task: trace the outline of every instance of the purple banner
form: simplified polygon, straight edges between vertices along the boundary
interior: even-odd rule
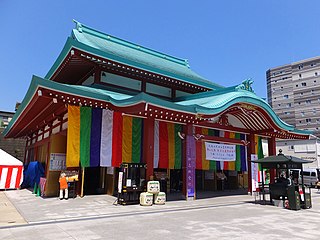
[[[186,171],[187,191],[187,198],[191,197],[195,197],[195,174],[196,146],[195,138],[193,136],[189,135],[188,135],[186,139],[187,143],[186,144]]]

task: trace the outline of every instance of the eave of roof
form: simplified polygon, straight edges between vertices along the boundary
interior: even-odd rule
[[[265,110],[271,117],[274,122],[281,128],[290,132],[301,134],[312,134],[312,131],[299,130],[294,128],[294,126],[288,124],[281,120],[266,101],[259,97],[252,91],[244,90],[237,87],[239,86],[230,87],[216,91],[211,91],[195,94],[188,96],[179,98],[175,103],[181,105],[193,105],[202,107],[201,112],[204,114],[215,114],[223,111],[233,105],[237,103],[246,103],[254,105],[259,107]]]
[[[76,29],[73,29],[71,38],[69,37],[61,53],[45,77],[45,78],[50,79],[63,61],[63,60],[70,50],[73,47],[91,54],[115,61],[129,66],[148,71],[186,82],[211,89],[218,89],[225,88],[202,77],[191,70],[188,64],[187,60],[181,59],[146,48],[138,45],[100,32],[77,22],[76,23]]]
[[[74,95],[74,96],[85,97],[110,103],[115,106],[122,107],[132,106],[141,103],[147,103],[156,106],[169,109],[175,111],[179,111],[192,114],[213,115],[219,114],[227,109],[231,106],[238,103],[245,103],[258,106],[269,114],[278,127],[294,134],[309,135],[309,131],[296,130],[294,127],[285,123],[276,115],[268,104],[263,100],[250,91],[235,89],[231,90],[231,87],[228,93],[225,92],[219,95],[215,94],[214,92],[203,94],[206,97],[178,102],[172,102],[155,97],[144,93],[140,93],[136,95],[123,94],[87,86],[62,84],[35,76],[34,75],[32,81],[26,95],[17,111],[8,125],[3,134],[6,135],[26,108],[35,94],[37,94],[39,87],[46,89]]]

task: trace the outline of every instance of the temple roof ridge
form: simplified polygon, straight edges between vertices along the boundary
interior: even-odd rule
[[[189,59],[185,59],[173,56],[153,49],[137,44],[121,38],[113,36],[113,35],[105,33],[102,32],[85,25],[75,20],[73,20],[76,24],[76,29],[80,32],[84,32],[106,40],[111,41],[117,44],[124,45],[122,46],[128,47],[156,56],[185,66],[189,68],[190,68],[190,66],[188,60]]]

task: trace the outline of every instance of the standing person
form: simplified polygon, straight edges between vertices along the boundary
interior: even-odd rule
[[[59,180],[60,188],[60,193],[59,198],[61,201],[64,197],[67,201],[68,197],[68,185],[66,175],[64,172],[61,172]]]

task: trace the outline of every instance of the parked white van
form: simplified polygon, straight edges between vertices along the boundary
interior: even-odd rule
[[[313,168],[305,168],[307,169],[303,169],[303,177],[304,183],[306,186],[310,186],[312,187],[316,186],[316,183],[320,180],[319,178],[320,176],[319,169]],[[302,182],[301,174],[301,170],[299,169],[294,169],[290,171],[294,178],[295,178],[299,176],[299,184],[303,183]]]

